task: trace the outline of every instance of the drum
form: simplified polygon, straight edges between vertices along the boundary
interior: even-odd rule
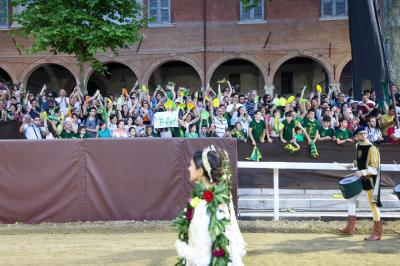
[[[398,185],[394,187],[394,192],[400,200],[400,184],[398,184]]]
[[[345,199],[349,199],[357,195],[362,192],[363,187],[362,186],[362,182],[360,178],[356,176],[351,176],[341,180],[339,183],[340,189]]]

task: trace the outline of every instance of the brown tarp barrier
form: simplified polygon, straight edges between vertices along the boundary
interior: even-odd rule
[[[235,174],[236,172],[236,141],[227,139],[200,139],[196,140],[176,139],[146,139],[122,140],[118,139],[100,140],[87,140],[35,141],[0,141],[0,223],[10,223],[21,222],[25,223],[126,220],[172,220],[180,209],[184,207],[190,195],[191,187],[187,170],[192,154],[197,150],[213,144],[226,148],[231,157]],[[237,195],[237,186],[233,185],[233,194]],[[237,174],[232,181],[237,185]]]
[[[334,143],[322,142],[318,142],[317,146],[320,156],[318,159],[311,159],[308,145],[303,144],[301,150],[294,154],[290,154],[283,149],[284,145],[276,142],[272,144],[263,144],[259,145],[265,161],[296,162],[324,162],[331,163],[335,161],[346,163],[354,161],[355,151],[354,144],[338,145]],[[280,170],[280,184],[282,188],[311,188],[326,189],[337,188],[337,181],[350,172],[342,171],[326,171],[284,170]],[[272,187],[272,170],[244,169],[240,169],[238,173],[239,179],[239,187],[261,187],[268,188]],[[394,159],[400,163],[400,145],[395,145],[386,144],[378,146],[381,153],[382,163],[392,164]],[[21,134],[17,133],[21,122],[0,122],[0,139],[21,138]],[[383,172],[382,183],[385,186],[392,187],[400,183],[400,173],[393,173]],[[251,154],[252,148],[251,143],[238,143],[237,147],[239,160],[243,160]],[[194,146],[197,141],[204,144],[204,140],[192,140],[190,147]],[[189,167],[186,164],[184,168]],[[94,153],[92,156],[98,155]],[[214,140],[207,140],[212,142]]]
[[[19,129],[22,124],[22,122],[18,121],[0,121],[0,139],[25,139],[25,136],[19,132]]]
[[[299,152],[290,155],[284,148],[284,144],[275,142],[271,144],[260,144],[258,145],[263,157],[262,161],[277,162],[295,162],[318,163],[331,163],[335,162],[346,163],[352,163],[355,159],[355,144],[338,145],[332,142],[317,142],[317,148],[319,152],[319,156],[316,160],[310,156],[310,150],[308,144],[302,144]],[[279,170],[280,184],[280,188],[323,189],[334,189],[339,188],[337,182],[350,172],[346,171],[302,170]],[[245,187],[249,188],[253,187],[272,188],[273,186],[272,170],[260,169],[239,169],[239,187]],[[400,162],[400,145],[383,144],[377,146],[381,155],[381,163],[386,164],[393,164],[393,160]],[[400,171],[398,172],[382,172],[382,186],[393,187],[400,183]],[[238,161],[245,161],[251,154],[253,147],[250,143],[238,143]]]

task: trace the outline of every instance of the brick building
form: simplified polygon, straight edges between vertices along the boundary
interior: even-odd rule
[[[143,0],[146,14],[154,18],[154,22],[143,30],[143,40],[135,46],[121,51],[119,57],[114,57],[110,54],[99,54],[99,59],[107,65],[109,70],[105,77],[95,72],[88,66],[85,71],[85,82],[90,93],[97,88],[109,93],[119,91],[122,86],[132,86],[136,79],[152,88],[159,84],[163,85],[171,79],[181,86],[197,89],[209,83],[215,87],[216,81],[224,77],[229,80],[242,94],[256,88],[260,93],[271,92],[289,94],[297,92],[306,84],[310,86],[320,84],[327,88],[331,86],[339,86],[344,90],[351,88],[351,52],[348,33],[347,0],[263,0],[259,7],[247,11],[242,8],[239,0]],[[22,54],[16,47],[13,39],[8,33],[14,26],[12,20],[12,9],[5,0],[1,0],[0,11],[0,79],[14,83],[25,82],[31,90],[37,90],[46,82],[50,88],[65,88],[70,91],[78,78],[78,68],[73,57],[60,55],[51,55],[46,53],[30,56]]]

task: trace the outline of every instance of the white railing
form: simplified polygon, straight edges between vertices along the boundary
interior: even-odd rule
[[[342,166],[336,163],[303,163],[281,162],[258,162],[238,161],[238,168],[249,169],[272,169],[273,171],[274,212],[274,220],[279,220],[280,215],[279,210],[279,169],[290,170],[324,170],[331,171],[349,171]],[[390,172],[399,172],[398,166],[391,164],[381,164],[381,171]]]

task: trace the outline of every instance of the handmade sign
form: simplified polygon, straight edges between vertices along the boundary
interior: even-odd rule
[[[178,111],[166,111],[164,112],[159,112],[155,113],[154,118],[154,128],[162,128],[179,127],[178,122]]]

